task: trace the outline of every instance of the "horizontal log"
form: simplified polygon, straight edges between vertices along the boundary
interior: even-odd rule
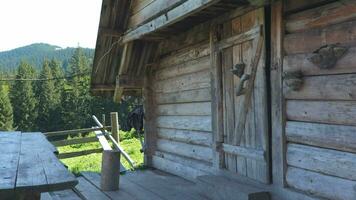
[[[211,116],[160,116],[156,118],[157,127],[162,128],[180,129],[185,130],[206,131],[212,131],[211,122]]]
[[[209,69],[210,65],[210,57],[206,56],[205,57],[199,58],[198,59],[189,61],[181,64],[175,65],[171,65],[159,70],[155,73],[156,80],[160,80],[174,77],[186,74],[188,74],[200,71]]]
[[[156,144],[158,150],[169,153],[187,157],[188,158],[210,162],[212,161],[213,152],[211,148],[197,145],[193,145],[184,143],[178,142],[162,139],[158,139]]]
[[[164,12],[181,3],[182,3],[182,0],[156,0],[154,1],[143,8],[138,12],[137,12],[130,17],[128,21],[128,27],[131,28],[135,27],[147,21],[152,19],[155,16]]]
[[[297,0],[299,1],[291,0],[286,0],[285,2],[285,6],[284,11],[289,13],[292,12],[296,12],[302,10],[304,10],[310,8],[316,7],[327,3],[331,1],[329,0]]]
[[[346,125],[356,125],[356,102],[352,101],[314,101],[292,100],[288,100],[286,107],[287,119],[295,121],[317,122],[324,123]]]
[[[157,128],[157,133],[158,137],[165,139],[181,142],[191,144],[207,146],[211,146],[212,144],[212,133],[210,132],[195,131],[183,130],[173,129],[161,128]]]
[[[221,150],[226,153],[252,159],[258,161],[266,162],[266,156],[264,151],[248,147],[236,146],[231,145],[227,144],[222,144],[222,148]]]
[[[329,176],[318,173],[292,167],[288,167],[286,175],[286,180],[288,185],[293,188],[316,196],[328,199],[343,200],[354,200],[356,196],[356,189],[355,191],[356,182],[339,178],[337,177]]]
[[[165,152],[159,151],[155,151],[155,156],[166,159],[170,161],[178,163],[182,165],[191,167],[197,169],[201,170],[207,173],[212,173],[213,171],[212,163],[207,162],[203,161],[199,161],[194,159],[191,159],[173,154],[172,154]]]
[[[154,85],[156,89],[156,92],[161,92],[166,93],[182,91],[189,90],[204,88],[210,87],[210,70],[206,70],[194,73],[193,73],[186,75],[175,77],[173,78],[155,82]]]
[[[161,58],[159,62],[159,65],[161,68],[180,64],[190,61],[199,59],[199,58],[208,56],[210,53],[209,42],[207,41],[203,41],[203,42],[195,44],[179,50],[171,52],[171,53]]]
[[[288,99],[298,99],[329,100],[356,100],[356,74],[344,74],[340,75],[317,76],[303,77],[303,84],[302,88],[297,91],[289,90],[285,87],[285,97]]]
[[[87,143],[96,142],[99,140],[95,137],[82,137],[84,138],[73,139],[69,139],[57,141],[53,141],[52,144],[57,147],[64,146],[66,146],[76,144],[80,144]]]
[[[312,55],[312,53],[299,54],[295,54],[289,55],[284,56],[283,67],[283,71],[296,71],[300,70],[301,71],[303,75],[320,75],[350,73],[356,73],[356,47],[351,47],[342,58],[339,59],[334,67],[330,69],[321,69],[308,60]]]
[[[227,49],[225,48],[231,47],[235,45],[243,43],[247,41],[253,40],[255,38],[259,36],[261,29],[260,25],[256,27],[252,28],[249,30],[243,33],[227,38],[222,40],[218,42],[217,48],[220,50]]]
[[[181,115],[202,116],[210,116],[211,114],[211,103],[209,102],[199,102],[195,103],[190,103],[170,104],[158,105],[157,108],[157,114],[161,116],[177,116]]]
[[[187,1],[161,15],[146,23],[130,31],[124,35],[123,40],[124,43],[128,42],[133,40],[142,38],[143,36],[166,27],[179,21],[209,6],[218,2],[218,0],[187,0]]]
[[[356,153],[356,127],[354,126],[335,125],[323,124],[312,123],[298,122],[288,121],[286,124],[286,133],[287,141],[292,142],[311,145],[321,147],[333,149],[350,152]]]
[[[68,130],[60,131],[50,132],[42,133],[46,136],[49,137],[58,136],[74,134],[86,133],[93,132],[99,130],[107,130],[111,128],[110,126],[106,126],[101,128],[100,127],[90,128],[79,129],[73,130]]]
[[[199,176],[206,175],[207,173],[199,169],[185,165],[156,156],[152,156],[152,160],[153,166],[154,167],[163,171],[165,171],[176,175],[182,177],[186,178],[186,179],[194,181],[195,178]]]
[[[356,21],[351,21],[349,22],[345,22],[338,24],[318,29],[314,29],[298,33],[290,34],[285,35],[284,47],[286,54],[306,53],[310,53],[318,49],[322,46],[328,44],[334,44],[339,43],[340,45],[348,47],[356,45]]]
[[[75,157],[83,156],[95,153],[100,153],[104,150],[101,148],[99,149],[93,149],[80,151],[74,152],[62,153],[61,152],[58,156],[59,159],[63,159]]]
[[[356,19],[356,2],[353,0],[346,0],[341,2],[337,1],[336,2],[305,11],[290,15],[286,19],[286,31],[290,33],[291,32],[299,32],[314,28],[318,28],[339,23],[346,21]]]
[[[308,170],[338,177],[355,181],[356,179],[356,154],[333,150],[296,144],[292,144],[290,143],[287,148],[287,161],[288,165]]]
[[[176,92],[166,93],[156,93],[155,98],[157,103],[160,104],[180,103],[200,102],[210,102],[211,100],[211,88],[209,87],[207,88],[197,89],[193,90],[189,90]]]

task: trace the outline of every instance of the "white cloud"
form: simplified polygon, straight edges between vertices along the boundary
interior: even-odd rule
[[[100,15],[101,4],[102,0],[0,0],[0,51],[8,50],[33,43],[43,42],[64,47],[73,47],[78,46],[94,48],[95,46],[96,38]]]

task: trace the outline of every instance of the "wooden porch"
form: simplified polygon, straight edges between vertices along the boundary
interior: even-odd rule
[[[45,193],[41,194],[41,200],[78,200],[82,199],[87,200],[133,200],[174,200],[189,199],[196,200],[209,199],[200,193],[196,183],[184,179],[161,171],[152,169],[152,170],[130,172],[120,176],[120,186],[118,191],[103,192],[100,188],[100,176],[98,173],[90,172],[82,172],[80,177],[76,177],[79,183],[72,190],[68,190]]]

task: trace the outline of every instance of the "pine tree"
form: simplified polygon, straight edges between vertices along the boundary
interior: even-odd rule
[[[55,125],[52,120],[56,118],[54,110],[59,102],[59,99],[55,99],[56,97],[54,82],[54,80],[50,80],[53,78],[51,69],[49,61],[45,60],[43,64],[42,70],[39,77],[41,79],[48,79],[45,81],[39,81],[38,84],[37,94],[38,104],[39,102],[38,110],[37,125],[40,131],[54,131],[53,126]]]
[[[54,59],[49,63],[49,65],[51,69],[52,76],[58,79],[54,79],[54,100],[56,105],[54,106],[58,106],[60,103],[65,84],[65,79],[61,79],[64,77],[64,73],[62,68],[61,67],[59,62]]]
[[[36,111],[37,102],[34,91],[33,82],[31,81],[16,81],[11,89],[10,94],[11,100],[13,107],[13,112],[15,125],[16,125],[18,130],[25,131],[32,131],[36,130],[37,109]],[[30,79],[35,77],[35,72],[34,68],[25,62],[21,62],[17,70],[16,79]]]
[[[91,113],[91,109],[90,105],[91,101],[91,97],[89,93],[89,82],[90,78],[88,74],[89,69],[88,58],[85,56],[79,47],[74,53],[69,63],[69,76],[73,76],[73,78],[67,82],[69,86],[63,95],[62,100],[62,121],[65,122],[66,127],[71,129],[76,128],[81,128],[90,124],[91,120],[90,117]]]
[[[3,85],[0,84],[0,130],[3,131],[8,131],[13,129],[13,111],[8,93]]]

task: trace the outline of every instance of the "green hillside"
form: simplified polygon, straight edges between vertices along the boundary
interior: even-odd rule
[[[39,69],[41,68],[44,59],[56,59],[61,62],[64,69],[68,66],[68,62],[74,52],[76,48],[65,48],[63,49],[57,46],[43,43],[37,43],[26,46],[17,48],[12,50],[0,52],[0,71],[12,71],[17,68],[21,60],[23,60]],[[94,51],[93,49],[83,48],[84,55],[89,58],[93,58]]]

